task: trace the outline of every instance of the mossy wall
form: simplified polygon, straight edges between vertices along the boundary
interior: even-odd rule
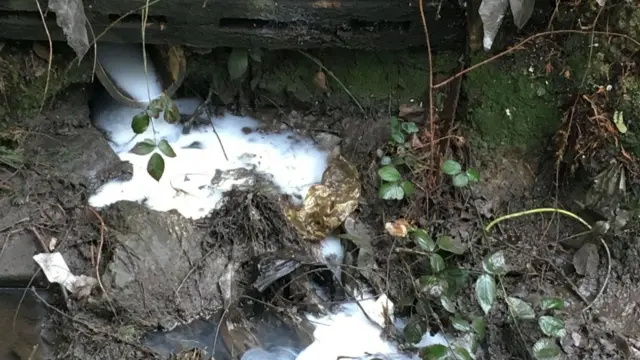
[[[308,52],[340,81],[342,85],[325,70],[326,79],[329,91],[324,91],[314,80],[321,67],[308,57],[297,51],[281,51],[264,53],[260,62],[250,61],[250,72],[240,81],[230,81],[227,68],[228,50],[220,49],[204,55],[191,54],[188,61],[188,74],[186,82],[198,83],[205,79],[213,78],[216,92],[225,104],[231,103],[242,89],[253,92],[256,103],[264,105],[293,106],[311,107],[322,104],[335,108],[354,108],[355,103],[346,90],[350,92],[365,109],[395,107],[400,103],[422,97],[426,88],[428,69],[427,53],[422,49],[393,52],[376,52],[354,51],[334,49]],[[434,73],[451,74],[459,65],[456,53],[442,52],[435,55]]]
[[[45,108],[51,103],[51,99],[61,90],[73,83],[85,83],[90,81],[91,76],[92,63],[88,56],[80,65],[75,59],[72,51],[63,48],[67,44],[55,44],[50,71],[48,59],[48,46],[33,47],[13,44],[4,46],[0,52],[0,122],[17,121],[30,117],[36,114],[44,103]]]

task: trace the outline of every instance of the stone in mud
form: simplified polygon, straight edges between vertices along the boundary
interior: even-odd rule
[[[204,254],[201,245],[206,236],[206,232],[198,228],[190,221],[175,212],[160,212],[147,209],[143,204],[122,201],[112,205],[103,212],[103,216],[108,226],[115,231],[115,242],[106,271],[101,277],[109,299],[121,313],[125,311],[136,324],[143,326],[160,326],[166,329],[171,329],[183,321],[190,321],[200,316],[208,316],[221,307],[221,298],[218,282],[228,262],[228,254],[223,250]]]

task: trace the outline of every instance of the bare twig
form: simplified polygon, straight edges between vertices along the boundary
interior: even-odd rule
[[[118,316],[114,306],[113,305],[108,294],[105,289],[102,283],[100,273],[100,263],[102,254],[102,250],[104,245],[104,231],[106,226],[101,216],[92,207],[88,206],[88,208],[100,222],[100,240],[98,248],[98,252],[96,258],[95,270],[96,274],[96,278],[100,287],[108,302],[115,317],[117,318]]]
[[[42,97],[41,105],[39,111],[40,112],[43,110],[49,85],[52,66],[52,41],[46,22],[42,9],[38,0],[35,0],[38,8],[39,12],[46,34],[48,38],[49,48],[49,54],[47,72],[47,76],[45,84],[44,93]]]
[[[343,89],[354,102],[365,116],[366,118],[366,113],[360,103],[357,99],[340,80],[336,77],[334,73],[323,65],[322,62],[306,52],[301,50],[297,51],[308,58],[319,66],[322,70],[326,71],[328,75],[336,81]]]

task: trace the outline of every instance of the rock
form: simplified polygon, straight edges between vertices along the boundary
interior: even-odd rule
[[[224,249],[204,253],[201,245],[207,236],[205,231],[198,228],[189,220],[174,212],[159,212],[147,209],[143,204],[122,201],[113,205],[103,211],[103,216],[109,227],[116,230],[111,260],[101,278],[109,298],[117,307],[129,313],[133,321],[143,326],[152,326],[159,325],[166,329],[171,329],[183,321],[190,321],[200,316],[207,317],[221,307],[221,296],[218,283],[228,263],[228,255]]]
[[[31,259],[33,255],[42,251],[41,247],[38,245],[38,241],[32,233],[27,232],[13,233],[0,237],[0,287],[26,287],[30,282],[38,269],[37,264]],[[38,276],[36,280],[36,284],[41,283],[46,280],[42,276]],[[2,222],[9,219],[5,217],[0,220]]]

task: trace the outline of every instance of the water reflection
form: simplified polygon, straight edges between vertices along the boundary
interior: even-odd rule
[[[46,308],[36,296],[29,290],[14,288],[0,288],[0,327],[3,333],[0,337],[0,360],[37,360],[44,359],[48,352],[48,348],[41,337],[42,321],[47,313]],[[43,299],[47,300],[47,293],[38,291],[38,293]]]

